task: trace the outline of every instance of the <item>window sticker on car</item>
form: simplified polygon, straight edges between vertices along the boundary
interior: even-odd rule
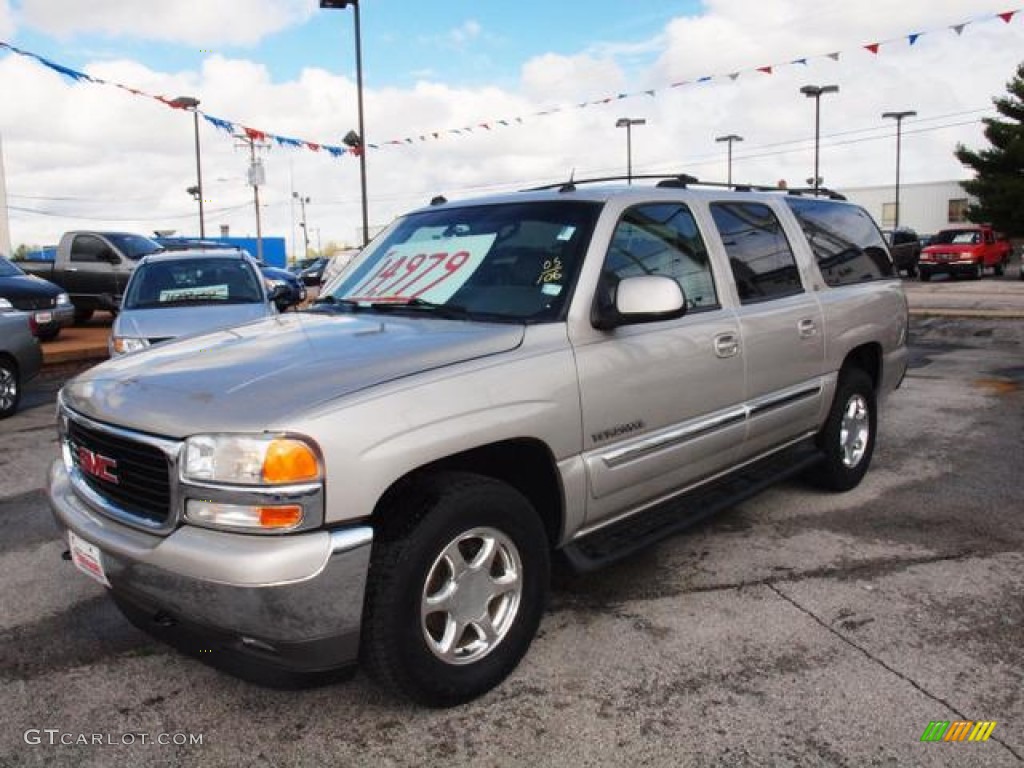
[[[541,273],[536,284],[556,283],[561,281],[563,276],[563,266],[560,258],[557,257],[543,262]]]
[[[158,301],[162,303],[193,299],[229,299],[229,287],[226,283],[221,285],[198,286],[160,290]]]
[[[493,234],[453,238],[440,241],[416,241],[400,244],[391,248],[374,271],[360,284],[342,298],[359,302],[389,302],[402,303],[414,299],[443,304],[461,287],[480,265],[495,239]]]

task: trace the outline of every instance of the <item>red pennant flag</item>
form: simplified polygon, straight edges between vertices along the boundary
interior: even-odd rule
[[[487,130],[491,130],[491,128],[489,124],[485,123],[479,123],[480,127],[482,127]]]
[[[880,43],[869,44],[863,47],[872,53],[877,55],[879,51]]]
[[[757,71],[767,74],[772,74],[772,66],[765,66],[757,68]]]
[[[243,131],[248,138],[254,141],[266,141],[266,134],[262,131],[253,128],[243,127]]]
[[[306,142],[306,147],[315,152],[320,151],[321,146],[318,144],[310,142]]]
[[[999,18],[1001,18],[1005,23],[1010,23],[1016,11],[1011,11],[998,14]]]

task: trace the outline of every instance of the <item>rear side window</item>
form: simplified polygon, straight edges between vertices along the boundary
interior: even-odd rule
[[[811,247],[825,282],[831,286],[842,286],[877,279],[892,277],[894,273],[892,262],[884,241],[875,223],[865,211],[857,206],[828,200],[788,197],[786,201],[796,216]]]
[[[712,203],[710,208],[727,253],[741,302],[747,304],[798,294],[803,291],[794,255],[780,223],[771,208],[762,204],[747,202]]]
[[[711,272],[708,253],[693,216],[686,206],[675,203],[652,203],[634,206],[625,211],[615,230],[603,269],[605,280],[614,278],[615,283],[626,277],[648,275],[661,275],[674,278],[683,290],[689,309],[701,309],[718,307],[718,300]]]

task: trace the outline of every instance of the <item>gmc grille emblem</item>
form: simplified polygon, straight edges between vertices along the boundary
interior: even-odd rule
[[[94,452],[82,446],[77,446],[79,465],[82,471],[99,479],[112,484],[119,484],[119,479],[115,473],[117,466],[116,460]]]

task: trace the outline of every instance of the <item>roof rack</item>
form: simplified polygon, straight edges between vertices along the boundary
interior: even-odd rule
[[[575,180],[571,178],[568,182],[561,182],[529,188],[523,191],[542,191],[554,189],[564,193],[574,191],[578,185],[603,183],[617,181],[648,180],[658,180],[656,186],[660,188],[678,188],[685,189],[691,186],[710,188],[729,189],[740,192],[774,192],[800,196],[815,196],[838,200],[847,200],[844,196],[832,190],[820,187],[816,190],[812,188],[781,188],[776,185],[763,185],[744,183],[730,183],[711,181],[704,181],[686,173],[674,174],[634,174],[630,176],[619,175]]]

